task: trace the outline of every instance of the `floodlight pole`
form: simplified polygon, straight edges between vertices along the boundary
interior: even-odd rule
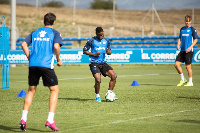
[[[194,7],[192,10],[192,23],[194,26]]]
[[[113,0],[113,27],[115,24],[115,0]]]
[[[75,25],[75,21],[76,13],[76,0],[74,0],[73,9],[73,20],[72,24]]]
[[[152,15],[152,32],[154,32],[154,13],[155,7],[154,9],[154,4],[152,2],[152,9],[151,7]]]
[[[36,12],[38,8],[38,0],[36,0]]]
[[[11,0],[11,50],[15,50],[16,48],[16,0]]]

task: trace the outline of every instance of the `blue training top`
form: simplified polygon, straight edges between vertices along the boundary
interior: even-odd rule
[[[61,47],[62,43],[62,38],[59,32],[51,28],[47,27],[43,27],[41,28],[40,28],[35,31],[34,31],[26,37],[24,41],[29,45],[32,43],[32,48],[30,56],[29,67],[43,67],[53,69],[54,67],[54,45],[55,43],[59,43]]]
[[[192,44],[194,39],[198,39],[198,35],[197,34],[196,29],[191,26],[190,27],[186,28],[188,27],[183,27],[180,29],[180,33],[179,37],[181,41],[181,47],[180,45],[181,51],[186,51]],[[190,50],[193,51],[193,48]]]
[[[100,40],[95,36],[93,37],[87,41],[86,45],[84,46],[83,50],[86,51],[90,50],[91,47],[91,53],[95,53],[100,52],[100,56],[99,57],[95,56],[90,56],[91,61],[89,62],[94,63],[102,63],[106,62],[105,59],[106,50],[107,48],[111,50],[110,45],[110,41],[106,38],[102,37],[104,38],[101,40]]]

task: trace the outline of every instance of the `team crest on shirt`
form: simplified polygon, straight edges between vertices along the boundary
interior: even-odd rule
[[[40,37],[44,37],[47,32],[43,31],[41,31],[40,33],[39,31]]]
[[[190,32],[190,30],[187,30],[187,32]]]
[[[105,41],[102,42],[104,46],[106,43]]]

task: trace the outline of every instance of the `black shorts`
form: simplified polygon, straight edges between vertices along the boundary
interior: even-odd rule
[[[107,72],[110,70],[113,70],[113,68],[106,63],[92,63],[88,66],[90,66],[90,69],[93,75],[97,73],[98,73],[102,72],[101,73],[105,78],[107,76],[106,73]]]
[[[42,75],[43,85],[45,86],[49,86],[47,87],[58,85],[58,80],[56,74],[55,75],[54,69],[52,69],[41,67],[29,67],[29,75],[28,77],[29,81],[28,81],[30,86],[37,86],[39,84],[39,80]]]
[[[185,61],[185,64],[191,64],[192,62],[192,60],[194,52],[191,52],[187,53],[184,51],[180,51],[180,52],[176,58],[176,62],[177,61],[184,63]]]

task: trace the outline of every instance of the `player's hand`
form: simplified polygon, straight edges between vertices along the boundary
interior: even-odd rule
[[[107,48],[106,51],[107,54],[110,55],[111,55],[111,50]]]
[[[191,50],[190,46],[186,51],[186,53],[189,53]]]
[[[57,62],[57,66],[59,66],[59,67],[63,64],[61,60],[60,60],[58,61]]]
[[[181,49],[180,48],[180,45],[177,45],[177,50]]]
[[[100,56],[100,52],[98,52],[93,55],[95,56]]]

